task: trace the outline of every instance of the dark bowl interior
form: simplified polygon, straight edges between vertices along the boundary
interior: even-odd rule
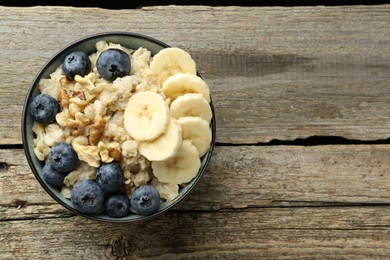
[[[209,150],[201,159],[201,167],[197,176],[184,187],[180,189],[179,196],[174,200],[170,202],[166,202],[162,203],[158,211],[150,216],[143,216],[132,214],[122,218],[113,218],[105,214],[95,215],[88,215],[80,212],[73,208],[71,201],[64,198],[60,192],[60,190],[53,187],[45,182],[42,177],[42,171],[43,163],[37,159],[33,151],[33,140],[35,137],[32,130],[33,120],[30,114],[29,106],[33,99],[39,94],[38,85],[40,79],[48,77],[57,67],[61,65],[65,56],[71,52],[78,50],[83,51],[89,54],[96,52],[95,43],[102,40],[121,44],[122,46],[133,49],[137,49],[141,47],[147,48],[154,55],[162,49],[170,46],[162,42],[147,36],[134,33],[120,32],[113,32],[111,33],[103,33],[90,36],[77,41],[65,47],[52,57],[36,76],[27,94],[24,105],[22,119],[22,137],[24,150],[29,164],[35,176],[44,189],[58,202],[73,213],[95,220],[111,222],[127,222],[145,220],[157,216],[170,209],[185,197],[196,185],[204,173],[209,162],[214,149],[216,128],[214,107],[212,101],[210,103],[213,116],[211,123],[212,133],[212,142]]]

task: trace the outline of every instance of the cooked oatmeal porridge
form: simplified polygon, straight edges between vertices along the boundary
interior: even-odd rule
[[[116,162],[120,165],[123,175],[123,191],[129,198],[135,188],[145,184],[150,184],[158,191],[161,201],[172,201],[179,195],[180,185],[184,185],[194,178],[200,166],[200,158],[204,155],[211,142],[211,131],[209,125],[211,118],[211,109],[209,112],[209,94],[207,85],[201,89],[185,86],[176,92],[183,90],[180,94],[171,92],[176,87],[179,75],[197,77],[193,80],[201,80],[194,73],[180,70],[161,73],[151,73],[151,65],[153,58],[150,51],[144,48],[133,50],[114,43],[99,41],[96,45],[96,52],[88,56],[90,63],[90,70],[85,76],[75,75],[72,80],[64,74],[63,66],[59,66],[47,79],[40,80],[39,89],[42,94],[46,94],[56,99],[60,107],[60,111],[55,116],[55,121],[48,124],[39,123],[35,121],[32,129],[36,136],[34,140],[34,152],[39,160],[47,162],[52,146],[63,142],[71,145],[78,157],[77,165],[72,171],[67,172],[62,184],[61,193],[66,199],[71,199],[72,190],[76,184],[84,180],[95,180],[98,169],[101,165]],[[131,105],[129,100],[142,96],[136,93],[157,94],[167,109],[167,122],[159,123],[162,132],[152,138],[144,139],[135,138],[137,131],[142,134],[153,128],[156,122],[152,122],[146,127],[141,124],[134,129],[126,122],[127,118],[140,116],[131,114],[139,103],[135,102]],[[130,58],[130,71],[127,75],[118,77],[112,81],[106,79],[101,76],[96,65],[99,56],[107,49],[118,49],[124,51]],[[173,156],[179,158],[178,153],[191,154],[196,154],[197,161],[185,162],[193,168],[189,177],[178,178],[167,165],[172,165]],[[191,130],[195,126],[203,124],[207,133],[205,138],[197,140]],[[178,103],[171,108],[179,107],[180,116],[174,116],[170,108],[173,102]],[[158,145],[170,146],[172,142],[176,142],[171,150],[161,151]],[[202,100],[197,105],[189,106],[194,99]],[[170,84],[174,87],[167,87],[168,91],[164,91],[164,84]],[[195,118],[201,122],[194,125]],[[177,141],[172,141],[172,136],[176,136]]]

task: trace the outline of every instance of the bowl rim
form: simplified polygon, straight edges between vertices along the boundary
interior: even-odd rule
[[[83,37],[66,45],[49,58],[47,62],[43,65],[32,81],[30,85],[23,104],[21,128],[22,136],[23,149],[29,165],[35,177],[46,192],[56,201],[72,213],[95,221],[111,223],[125,223],[145,221],[156,217],[168,211],[188,197],[189,193],[195,188],[204,174],[209,164],[215,147],[216,137],[216,128],[215,111],[212,99],[210,94],[210,105],[212,113],[211,127],[212,137],[209,150],[203,159],[204,161],[203,165],[197,175],[193,180],[192,186],[183,192],[180,197],[176,198],[174,202],[169,204],[162,209],[148,216],[141,216],[138,218],[133,219],[115,218],[108,216],[108,218],[101,218],[97,215],[91,214],[91,215],[83,213],[65,203],[55,194],[54,194],[40,176],[37,169],[34,164],[33,157],[34,155],[29,152],[27,133],[27,128],[26,119],[28,111],[28,105],[31,100],[34,91],[37,84],[46,70],[47,67],[58,59],[58,57],[68,50],[85,41],[103,37],[118,36],[127,36],[144,40],[151,42],[165,48],[171,47],[170,45],[149,36],[138,33],[119,31],[115,31],[111,32],[102,32]],[[197,72],[198,77],[202,76]]]

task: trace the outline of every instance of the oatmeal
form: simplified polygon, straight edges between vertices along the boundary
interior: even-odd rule
[[[131,198],[133,191],[138,187],[146,185],[153,186],[162,201],[172,201],[179,196],[180,185],[188,183],[197,175],[200,167],[200,158],[206,153],[211,141],[211,131],[209,125],[211,118],[210,106],[205,105],[210,101],[208,86],[196,74],[195,63],[185,52],[177,48],[164,49],[154,62],[150,51],[142,47],[136,50],[126,48],[118,44],[101,41],[96,43],[96,52],[89,55],[87,59],[81,55],[70,58],[68,63],[59,67],[46,79],[42,79],[38,86],[41,94],[47,94],[58,102],[61,109],[55,116],[55,121],[49,124],[35,122],[32,129],[36,136],[34,140],[34,152],[39,160],[47,162],[53,145],[63,143],[70,144],[77,155],[78,161],[73,171],[64,173],[61,192],[65,198],[74,200],[75,207],[83,208],[82,200],[71,192],[75,186],[82,182],[85,187],[96,184],[83,180],[90,180],[99,184],[103,183],[119,181],[117,190],[130,197],[135,211],[142,215],[142,206],[135,198]],[[111,174],[113,165],[118,165],[120,174]],[[103,207],[95,205],[97,211],[83,209],[85,213],[95,213]],[[105,59],[112,60],[117,63],[107,67]],[[122,196],[112,200],[126,204]],[[76,59],[81,65],[71,65],[71,59]],[[97,202],[101,200],[101,195],[93,193]],[[172,115],[170,109],[172,103],[176,112]],[[99,172],[103,165],[108,165],[103,173]],[[81,194],[84,190],[78,187],[77,192]],[[177,54],[179,58],[172,57]]]

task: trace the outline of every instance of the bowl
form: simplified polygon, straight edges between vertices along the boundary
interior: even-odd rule
[[[63,48],[52,57],[37,74],[28,91],[24,104],[22,119],[22,134],[23,146],[26,157],[34,175],[40,184],[51,197],[64,207],[73,213],[93,220],[109,222],[129,222],[145,220],[158,216],[167,211],[184,199],[197,184],[203,175],[212,155],[215,143],[215,138],[216,128],[214,107],[212,101],[210,103],[212,114],[211,126],[212,136],[211,144],[209,149],[205,155],[201,157],[201,165],[197,176],[179,190],[179,195],[173,201],[169,201],[162,202],[158,210],[154,213],[147,216],[143,216],[133,213],[121,218],[113,218],[104,213],[91,215],[83,213],[75,209],[69,199],[64,198],[59,189],[48,184],[43,178],[42,170],[44,163],[37,158],[33,150],[33,140],[35,137],[32,127],[34,122],[30,114],[30,105],[33,99],[39,94],[38,83],[42,78],[46,78],[60,66],[68,53],[75,51],[83,51],[88,54],[96,52],[95,43],[102,40],[110,42],[118,43],[125,47],[132,49],[137,49],[141,47],[147,48],[154,55],[164,48],[170,47],[169,45],[160,41],[147,36],[135,33],[125,32],[110,32],[106,33],[102,33],[89,36],[74,42]]]

